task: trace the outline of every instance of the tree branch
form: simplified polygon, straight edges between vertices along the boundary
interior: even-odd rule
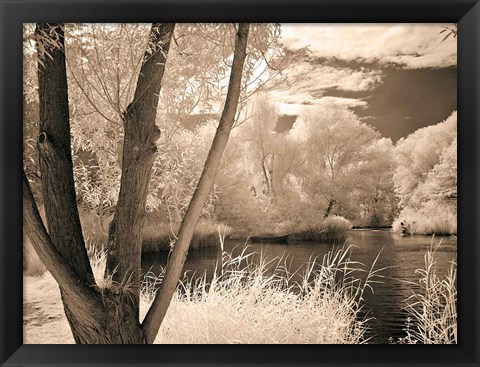
[[[23,210],[25,231],[40,259],[64,291],[76,297],[78,305],[83,305],[92,309],[96,309],[103,306],[98,293],[94,289],[95,284],[88,284],[82,281],[55,246],[47,232],[40,215],[27,178],[25,172],[23,172]]]
[[[239,24],[236,38],[234,56],[226,100],[222,115],[200,179],[189,205],[179,230],[179,234],[169,263],[166,269],[166,273],[160,288],[157,292],[155,299],[142,324],[147,342],[153,343],[167,310],[178,283],[185,261],[192,236],[200,215],[213,185],[218,168],[233,125],[239,98],[243,67],[246,55],[246,51],[249,28],[249,24]]]
[[[42,177],[42,189],[50,239],[65,260],[70,263],[80,280],[88,283],[93,282],[93,274],[86,250],[76,201],[71,150],[70,123],[64,40],[64,28],[62,24],[38,23],[35,32],[37,42],[39,93],[39,136],[37,144],[39,156],[39,164]]]
[[[106,271],[114,281],[122,283],[127,279],[134,295],[135,301],[138,305],[140,285],[141,261],[141,247],[142,243],[141,232],[145,216],[145,207],[151,173],[155,155],[157,149],[155,143],[161,133],[155,124],[161,84],[175,23],[165,23],[152,25],[133,100],[127,108],[124,118],[124,137],[121,180],[118,201],[115,213],[109,229],[108,252]]]

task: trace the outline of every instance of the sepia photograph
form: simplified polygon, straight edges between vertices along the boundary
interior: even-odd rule
[[[75,23],[23,23],[23,344],[457,344],[457,24],[453,23]]]

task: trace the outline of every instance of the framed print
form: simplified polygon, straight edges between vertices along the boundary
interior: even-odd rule
[[[253,3],[232,1],[194,2],[150,1],[2,2],[1,160],[1,366],[36,365],[312,365],[479,365],[479,124],[480,6],[477,1],[302,1],[297,3],[275,0]]]

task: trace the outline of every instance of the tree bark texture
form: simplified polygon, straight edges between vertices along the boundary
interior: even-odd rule
[[[49,233],[51,241],[63,258],[70,266],[78,281],[88,284],[94,284],[93,274],[87,254],[82,232],[76,201],[71,153],[68,96],[65,57],[64,32],[62,24],[38,23],[35,32],[38,53],[39,107],[39,135],[37,144],[40,170],[42,175],[42,190]],[[59,283],[64,309],[76,341],[75,327],[87,330],[92,324],[88,311],[84,312],[84,304],[77,299],[77,295],[72,292],[61,283]]]
[[[69,113],[63,25],[58,24],[39,23],[36,28],[35,33],[37,43],[39,64],[38,69],[39,91],[39,135],[37,144],[40,169],[42,176],[42,189],[49,234],[52,241],[66,261],[70,263],[78,278],[83,281],[93,281],[93,274],[88,258],[81,227],[76,201],[71,152]]]
[[[23,201],[24,223],[25,229],[39,257],[60,286],[63,302],[68,305],[65,309],[66,316],[70,324],[75,343],[86,344],[95,344],[144,343],[143,331],[138,323],[129,322],[132,311],[124,307],[127,303],[122,300],[124,295],[117,293],[112,289],[101,291],[92,284],[79,280],[71,265],[62,255],[52,241],[42,221],[30,188],[28,180],[24,173],[23,182]]]
[[[179,230],[178,238],[175,244],[174,249],[167,267],[165,276],[152,305],[147,314],[143,323],[143,327],[147,342],[152,343],[155,339],[178,283],[185,261],[192,236],[204,205],[213,186],[217,171],[233,125],[239,99],[243,67],[246,55],[246,51],[249,28],[249,24],[239,24],[235,45],[234,55],[226,100],[219,124],[196,189],[193,195]]]
[[[108,253],[106,273],[112,276],[113,281],[129,290],[138,321],[138,309],[141,275],[141,247],[142,243],[141,230],[144,222],[146,201],[152,167],[157,149],[155,143],[160,136],[160,132],[155,123],[162,80],[165,68],[166,59],[174,29],[174,24],[166,23],[162,24],[153,24],[150,32],[149,39],[137,83],[133,101],[128,105],[124,118],[124,139],[122,161],[122,172],[119,196],[115,213],[109,229]]]

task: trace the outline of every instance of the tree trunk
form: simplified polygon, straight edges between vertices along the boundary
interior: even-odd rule
[[[328,206],[325,212],[324,217],[325,218],[327,218],[330,214],[334,204],[335,204],[335,200],[330,200],[328,204]]]
[[[39,64],[38,69],[39,91],[39,135],[37,144],[40,169],[42,177],[42,187],[46,216],[51,240],[65,259],[71,264],[80,280],[92,282],[93,276],[84,241],[76,201],[71,153],[68,97],[64,47],[64,33],[62,25],[41,23],[37,25],[35,32],[37,43]]]
[[[93,274],[87,254],[82,232],[76,201],[71,153],[68,97],[64,47],[64,31],[62,25],[42,23],[36,25],[35,34],[37,43],[39,66],[38,66],[40,121],[39,126],[38,149],[40,170],[42,175],[42,188],[47,222],[51,241],[65,261],[69,264],[78,281],[88,284],[94,284]],[[59,282],[60,290],[65,312],[75,338],[75,331],[82,329],[82,325],[89,325],[85,331],[92,326],[91,318],[85,314],[82,302],[78,302],[77,296]]]
[[[60,286],[66,316],[71,328],[74,339],[77,343],[88,344],[123,343],[144,343],[143,331],[138,321],[135,323],[130,315],[134,312],[129,308],[133,304],[122,294],[117,294],[114,289],[106,289],[101,293],[92,283],[80,280],[73,268],[71,263],[66,260],[53,243],[44,226],[30,188],[27,177],[24,172],[23,183],[23,202],[24,224],[26,232],[39,257]]]
[[[266,185],[267,191],[267,195],[270,195],[271,188],[270,187],[270,182],[266,160],[266,158],[265,156],[262,160],[262,168]]]
[[[26,176],[23,185],[24,216],[26,232],[39,256],[59,285],[65,312],[76,343],[110,344],[115,343],[145,343],[146,339],[139,318],[140,232],[143,222],[147,190],[155,147],[159,132],[155,125],[156,108],[167,54],[174,28],[174,24],[153,25],[138,81],[134,99],[127,109],[125,117],[125,141],[123,153],[121,189],[116,212],[110,229],[109,250],[107,268],[113,275],[113,283],[107,288],[99,290],[95,282],[84,242],[76,203],[70,142],[69,112],[64,47],[64,33],[62,24],[37,24],[35,32],[37,42],[40,113],[40,132],[38,140],[38,148],[44,200],[49,233],[42,222]]]
[[[239,99],[241,82],[246,51],[249,28],[249,24],[239,24],[235,45],[235,49],[227,95],[222,115],[199,181],[180,227],[177,241],[167,267],[165,276],[152,305],[147,314],[143,323],[144,331],[149,344],[154,341],[167,310],[178,283],[185,261],[192,236],[197,223],[209,194],[213,186],[216,174],[233,125]]]
[[[109,229],[108,251],[106,273],[112,276],[112,280],[128,290],[136,307],[136,319],[139,320],[138,307],[141,277],[141,248],[142,242],[141,231],[145,218],[145,208],[151,171],[157,149],[155,143],[160,136],[160,132],[155,123],[162,80],[165,68],[166,59],[174,29],[174,24],[165,23],[152,25],[146,52],[145,52],[133,100],[127,108],[124,118],[124,137],[121,182],[119,196],[115,213]]]

